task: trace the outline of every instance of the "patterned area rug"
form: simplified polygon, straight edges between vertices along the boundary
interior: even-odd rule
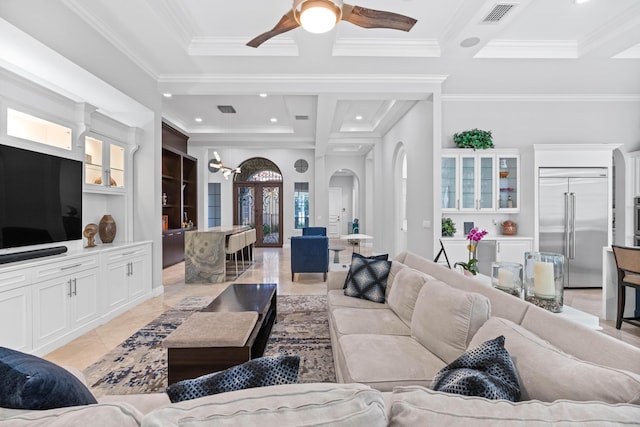
[[[161,347],[162,340],[174,330],[195,311],[208,305],[214,299],[210,297],[187,297],[178,304],[149,323],[84,371],[90,390],[97,396],[108,394],[126,394],[163,392],[167,386],[167,351]],[[265,351],[265,356],[273,356],[281,354],[298,354],[301,358],[299,382],[335,382],[335,377],[326,310],[326,296],[313,296],[309,295],[293,296],[278,296],[278,315]]]

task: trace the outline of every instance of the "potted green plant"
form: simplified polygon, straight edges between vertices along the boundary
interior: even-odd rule
[[[485,130],[475,129],[465,131],[454,134],[453,139],[457,147],[462,148],[485,149],[494,148],[491,131],[483,131]]]
[[[445,237],[453,237],[456,231],[455,224],[451,218],[442,217],[442,236]]]

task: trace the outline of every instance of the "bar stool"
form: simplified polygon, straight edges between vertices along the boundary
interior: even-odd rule
[[[234,255],[236,278],[238,277],[237,253],[243,249],[244,245],[244,237],[242,233],[237,233],[229,236],[227,242],[225,250],[226,254],[230,255],[232,254]]]
[[[257,240],[257,233],[255,228],[251,228],[251,229],[246,231],[245,234],[245,245],[250,248],[249,249],[249,258],[253,263],[254,259],[254,246]]]

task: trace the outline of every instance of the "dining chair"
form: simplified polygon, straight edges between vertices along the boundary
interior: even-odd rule
[[[640,326],[640,317],[624,317],[624,313],[626,300],[626,287],[634,288],[636,292],[640,292],[640,247],[628,247],[612,245],[612,249],[614,254],[617,268],[617,284],[618,301],[616,319],[616,329],[620,329],[623,321],[632,324],[636,326]]]

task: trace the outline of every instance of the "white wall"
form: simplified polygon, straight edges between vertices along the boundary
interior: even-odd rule
[[[434,184],[433,175],[434,153],[433,149],[434,139],[434,110],[432,101],[420,101],[407,113],[391,131],[386,134],[380,147],[375,149],[374,198],[374,209],[376,213],[374,238],[374,249],[378,252],[386,252],[394,255],[395,232],[401,232],[394,227],[395,203],[395,188],[393,180],[394,154],[399,143],[403,143],[407,158],[407,250],[431,258],[433,253],[433,228],[434,193]],[[430,222],[431,226],[424,227],[424,221]]]

